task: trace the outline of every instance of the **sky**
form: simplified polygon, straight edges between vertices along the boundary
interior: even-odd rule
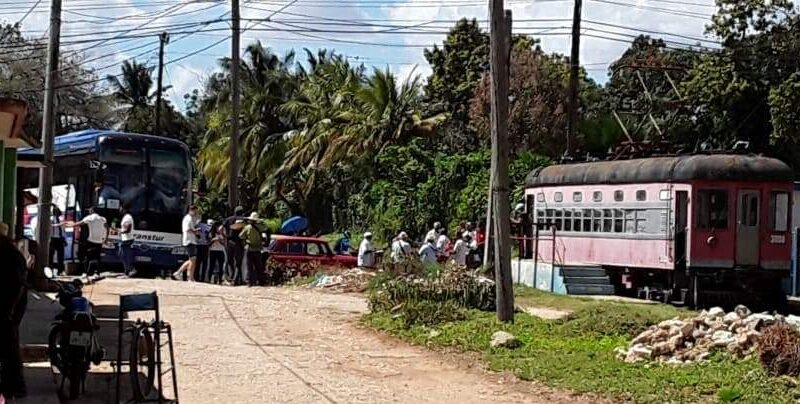
[[[423,48],[441,43],[450,27],[460,18],[475,18],[487,29],[488,0],[241,0],[242,49],[257,39],[281,55],[293,49],[301,56],[304,49],[330,49],[346,55],[354,62],[383,69],[387,67],[404,79],[412,75],[428,76],[431,70],[423,56]],[[184,108],[183,95],[196,88],[202,88],[205,78],[218,68],[218,58],[230,55],[230,1],[190,0],[63,0],[62,25],[62,54],[83,54],[85,65],[94,69],[99,77],[119,73],[120,62],[133,58],[154,67],[158,59],[158,32],[170,32],[170,42],[166,47],[164,84],[171,86],[167,94],[178,108]],[[698,46],[715,47],[714,38],[705,35],[704,31],[714,10],[713,0],[583,0],[580,61],[592,78],[601,83],[608,79],[607,65],[620,56],[635,36],[642,33],[665,39],[673,47]],[[528,34],[540,40],[545,52],[569,54],[573,0],[505,0],[505,6],[512,11],[514,34]],[[22,20],[22,32],[30,38],[47,39],[51,0],[0,0],[0,21],[12,23]]]

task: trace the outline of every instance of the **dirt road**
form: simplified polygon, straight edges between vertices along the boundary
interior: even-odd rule
[[[361,328],[357,319],[367,309],[364,300],[358,296],[327,294],[314,291],[283,288],[236,288],[153,280],[120,280],[108,279],[87,288],[86,292],[97,305],[116,305],[120,293],[157,290],[162,300],[162,316],[174,326],[181,401],[185,403],[371,403],[398,402],[474,403],[483,402],[581,402],[579,397],[526,382],[516,382],[512,377],[490,374],[455,363],[444,355],[402,343]]]

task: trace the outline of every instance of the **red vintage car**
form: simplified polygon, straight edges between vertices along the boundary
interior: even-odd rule
[[[302,267],[315,264],[325,266],[352,268],[357,266],[357,257],[350,255],[338,255],[333,252],[327,241],[319,238],[294,236],[277,235],[273,235],[268,249],[270,256],[270,260],[278,264],[289,266]]]

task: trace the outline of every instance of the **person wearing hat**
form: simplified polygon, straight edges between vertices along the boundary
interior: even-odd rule
[[[435,240],[433,236],[428,236],[425,241],[425,242],[421,247],[418,252],[421,262],[426,265],[433,264],[437,262],[437,250],[435,244]]]
[[[442,226],[441,222],[436,221],[438,222],[435,222],[432,229],[428,231],[428,232],[425,237],[425,242],[429,238],[434,238],[434,241],[438,235],[440,230],[441,230]]]
[[[468,231],[464,231],[461,238],[457,240],[454,246],[452,256],[452,262],[456,265],[462,267],[466,267],[467,263],[467,257],[471,249],[470,244],[472,240],[472,234]]]
[[[248,286],[255,286],[263,282],[265,268],[262,259],[262,252],[264,245],[264,239],[262,235],[264,231],[261,224],[261,221],[257,212],[252,212],[246,221],[246,224],[239,235],[244,244],[245,250],[245,259],[247,270],[245,278]]]
[[[411,250],[411,246],[407,241],[408,237],[406,232],[401,231],[395,239],[392,244],[392,249],[391,256],[393,263],[398,263],[406,259],[410,254]]]
[[[182,244],[186,251],[188,258],[172,276],[172,278],[180,281],[185,273],[189,282],[194,282],[195,278],[194,276],[197,260],[197,243],[199,232],[198,228],[199,220],[199,214],[196,206],[192,205],[183,219],[182,224]]]
[[[374,248],[372,244],[372,236],[373,236],[371,232],[365,232],[362,240],[359,247],[357,261],[359,267],[365,267],[370,268],[375,266],[375,252]]]

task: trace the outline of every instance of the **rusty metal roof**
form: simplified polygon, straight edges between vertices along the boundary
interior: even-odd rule
[[[525,185],[529,187],[555,185],[608,184],[668,182],[682,182],[694,180],[707,180],[766,181],[792,181],[794,177],[792,169],[782,161],[772,158],[750,155],[717,154],[719,155],[690,155],[667,157],[658,157],[613,161],[592,162],[549,166],[535,170],[526,177]]]

